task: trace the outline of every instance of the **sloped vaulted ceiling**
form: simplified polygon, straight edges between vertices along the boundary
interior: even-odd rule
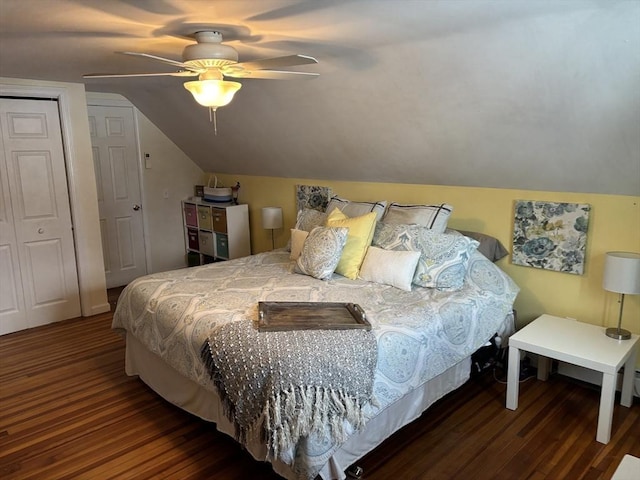
[[[395,0],[287,1],[265,0],[0,0],[0,76],[86,83],[87,91],[108,91],[126,96],[205,171],[257,175],[636,195],[640,194],[640,2],[633,0]],[[241,80],[243,87],[230,105],[218,110],[219,135],[214,136],[206,108],[198,106],[181,85],[186,79],[171,77],[83,80],[81,74],[95,72],[171,71],[171,67],[144,59],[117,55],[114,51],[140,51],[180,60],[182,48],[190,41],[179,34],[194,25],[232,25],[229,43],[240,52],[240,61],[297,53],[315,56],[320,64],[303,69],[320,73],[318,79],[301,81]]]

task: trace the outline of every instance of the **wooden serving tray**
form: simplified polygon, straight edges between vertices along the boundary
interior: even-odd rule
[[[312,302],[259,302],[259,312],[258,331],[267,331],[303,330],[318,329],[371,329],[371,324],[366,320],[366,316],[360,305],[349,303]]]

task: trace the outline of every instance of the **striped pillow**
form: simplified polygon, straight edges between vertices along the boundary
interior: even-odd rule
[[[438,233],[444,233],[446,229],[449,218],[453,210],[452,206],[448,204],[432,205],[414,205],[391,203],[381,221],[387,224],[400,225],[412,224],[426,227]]]
[[[384,213],[387,203],[386,201],[368,202],[354,202],[341,198],[337,196],[333,196],[327,205],[326,212],[330,214],[335,208],[337,208],[348,217],[356,217],[364,215],[371,212],[376,212],[376,221],[380,221]]]

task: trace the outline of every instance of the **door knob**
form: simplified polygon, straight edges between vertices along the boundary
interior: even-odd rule
[[[38,228],[37,232],[39,233],[37,234],[42,234],[44,233],[44,229],[42,228]]]
[[[141,206],[137,204],[136,204],[133,206],[133,210],[136,211],[140,210]]]

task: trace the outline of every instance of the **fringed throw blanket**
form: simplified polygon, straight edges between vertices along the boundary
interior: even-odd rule
[[[201,353],[223,401],[228,417],[234,422],[239,441],[244,443],[248,435],[256,429],[261,429],[266,438],[268,457],[278,458],[311,432],[328,426],[328,430],[334,442],[340,443],[345,439],[344,420],[348,421],[356,430],[364,425],[363,406],[372,400],[373,381],[377,355],[376,337],[368,330],[311,330],[259,332],[248,321],[236,321],[222,326],[204,343]]]

